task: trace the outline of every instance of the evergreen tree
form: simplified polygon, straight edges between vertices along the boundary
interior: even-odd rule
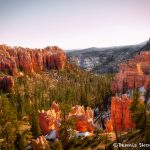
[[[39,137],[37,136],[41,135],[41,131],[38,118],[38,115],[34,109],[33,112],[31,115],[31,127],[32,135],[35,137]]]
[[[150,139],[150,104],[148,104],[148,102],[150,98],[150,81],[148,84],[147,90],[145,94],[145,103],[146,107],[145,112],[145,130],[144,135],[145,133],[144,143],[149,143]]]
[[[17,133],[16,141],[15,142],[15,146],[17,150],[27,150],[26,146],[28,145],[25,145],[24,139],[23,135],[21,135]]]
[[[9,101],[7,97],[1,95],[0,98],[0,139],[3,139],[3,143],[1,145],[1,149],[6,150],[4,149],[13,150],[14,148],[14,144],[16,137],[16,133],[18,125],[16,113],[13,107],[11,106]]]
[[[27,150],[27,146],[29,142],[33,137],[32,136],[32,132],[31,134],[29,123],[25,122],[21,122],[21,120],[17,131],[17,132],[15,144],[15,149],[20,150]],[[25,124],[26,127],[24,127]]]
[[[62,114],[62,119],[60,128],[59,133],[59,137],[63,145],[63,148],[66,149],[67,149],[70,137],[71,138],[74,134],[74,130],[73,132],[74,126],[74,120],[70,119],[69,120],[67,116],[71,109],[71,107],[67,104],[62,104],[60,105]]]
[[[146,127],[144,126],[145,120],[145,104],[141,102],[140,101],[140,94],[137,88],[135,91],[134,89],[133,96],[133,101],[130,107],[130,109],[132,113],[132,117],[136,125],[136,128],[140,129],[144,129]]]
[[[53,148],[51,149],[56,150],[63,150],[62,142],[61,141],[57,141],[53,143]],[[52,145],[52,144],[51,143],[51,145]]]

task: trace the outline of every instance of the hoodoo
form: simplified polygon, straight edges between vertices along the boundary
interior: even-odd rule
[[[0,72],[2,72],[2,74],[9,75],[13,77],[14,76],[18,77],[23,72],[27,74],[31,74],[35,72],[38,72],[47,70],[56,69],[61,70],[59,69],[64,69],[66,62],[66,55],[64,51],[58,47],[56,46],[47,47],[43,49],[34,49],[18,47],[12,47],[14,48],[4,45],[0,45]],[[2,84],[1,86],[0,84],[0,89],[3,91],[7,91],[7,90],[12,88],[12,83],[10,87],[8,86],[11,84],[7,84],[7,87],[6,85],[4,90]]]
[[[75,119],[75,127],[76,131],[83,132],[93,132],[95,127],[93,122],[94,116],[92,109],[89,107],[85,110],[86,109],[82,106],[77,105],[73,107],[72,108],[68,116],[66,117]],[[53,101],[51,108],[47,111],[42,110],[44,111],[39,112],[39,121],[42,133],[44,135],[48,134],[51,130],[56,130],[58,133],[60,123],[61,121],[61,110],[59,109],[59,105],[54,102]]]
[[[122,98],[120,98],[116,96],[117,97],[112,97],[111,100],[111,116],[109,122],[108,120],[106,125],[107,131],[113,131],[111,130],[116,131],[114,130],[119,131],[123,131],[131,129],[135,127],[135,125],[132,119],[131,114],[131,110],[130,112],[129,108],[132,102],[132,99],[129,99],[126,95],[122,95]]]
[[[115,76],[115,78],[112,84],[112,91],[115,93],[119,93],[123,94],[129,91],[133,90],[137,88],[142,88],[147,89],[148,85],[150,82],[150,52],[148,51],[142,51],[132,59],[130,60],[126,63],[121,64],[120,67],[119,71]],[[114,130],[121,131],[133,128],[135,127],[134,121],[133,123],[131,116],[131,113],[129,109],[131,102],[132,104],[133,99],[128,98],[126,95],[122,95],[122,98],[117,97],[112,97],[111,102],[111,117],[109,121],[107,121],[107,130],[109,131]]]
[[[143,51],[138,55],[137,55],[132,59],[126,63],[121,64],[120,67],[119,72],[116,74],[114,82],[112,84],[112,90],[114,93],[121,92],[125,92],[127,91],[125,90],[138,88],[144,86],[146,89],[150,80],[150,52],[148,51]]]

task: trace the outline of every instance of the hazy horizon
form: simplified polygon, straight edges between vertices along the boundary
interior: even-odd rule
[[[34,48],[43,48],[43,47],[56,45],[65,50],[74,49],[82,49],[90,47],[104,47],[119,46],[139,44],[140,43],[148,40],[150,36],[150,20],[147,18],[150,18],[150,10],[149,8],[150,4],[150,0],[81,0],[25,0],[27,1],[19,0],[0,0],[0,17],[1,21],[0,28],[0,44],[6,44],[12,46],[20,46]]]

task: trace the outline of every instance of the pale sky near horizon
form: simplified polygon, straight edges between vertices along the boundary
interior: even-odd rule
[[[6,44],[12,46],[19,46],[35,48],[42,48],[48,46],[56,45],[64,49],[78,49],[90,47],[104,47],[126,45],[137,44],[145,41],[149,39],[150,35],[150,0],[0,0],[0,44]]]

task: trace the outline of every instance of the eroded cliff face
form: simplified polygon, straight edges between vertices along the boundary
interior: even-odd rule
[[[4,45],[0,45],[0,73],[1,71],[4,75],[5,74],[18,77],[24,73],[29,74],[33,74],[31,73],[38,72],[53,69],[63,69],[66,63],[66,56],[64,51],[58,47],[54,46],[50,47],[47,47],[43,49],[33,49],[18,47],[12,47],[14,48]]]
[[[133,100],[128,98],[126,95],[122,95],[122,98],[120,98],[116,96],[117,97],[112,97],[111,100],[111,116],[110,120],[108,120],[106,125],[107,131],[123,131],[134,128],[135,127],[135,123],[133,121],[131,117],[131,110],[130,112],[129,108]]]
[[[146,89],[150,81],[150,52],[148,51],[144,51],[137,55],[132,59],[126,63],[121,64],[120,67],[119,71],[116,75],[113,83],[112,84],[112,90],[114,93],[121,92],[125,92],[127,91],[125,90],[138,88],[144,86]]]
[[[112,84],[112,91],[115,93],[125,93],[129,90],[135,89],[136,88],[145,87],[146,90],[150,81],[150,51],[142,51],[132,59],[127,62],[120,65],[120,67],[119,71],[115,76],[115,78]],[[136,127],[131,117],[131,113],[129,109],[130,105],[131,104],[133,100],[128,98],[126,95],[122,95],[121,99],[117,96],[111,98],[111,117],[109,121],[107,121],[107,131],[114,131],[112,130],[122,131]],[[143,99],[141,99],[141,102],[143,102]]]
[[[0,57],[1,61],[0,66],[0,71],[7,73],[11,75],[15,75],[20,71],[26,72],[26,73],[30,74],[34,72],[42,71],[48,69],[46,70],[53,69],[63,69],[65,65],[66,61],[66,56],[63,50],[55,46],[49,47],[47,47],[43,49],[33,49],[18,47],[14,47],[14,48],[3,45],[0,45]]]

